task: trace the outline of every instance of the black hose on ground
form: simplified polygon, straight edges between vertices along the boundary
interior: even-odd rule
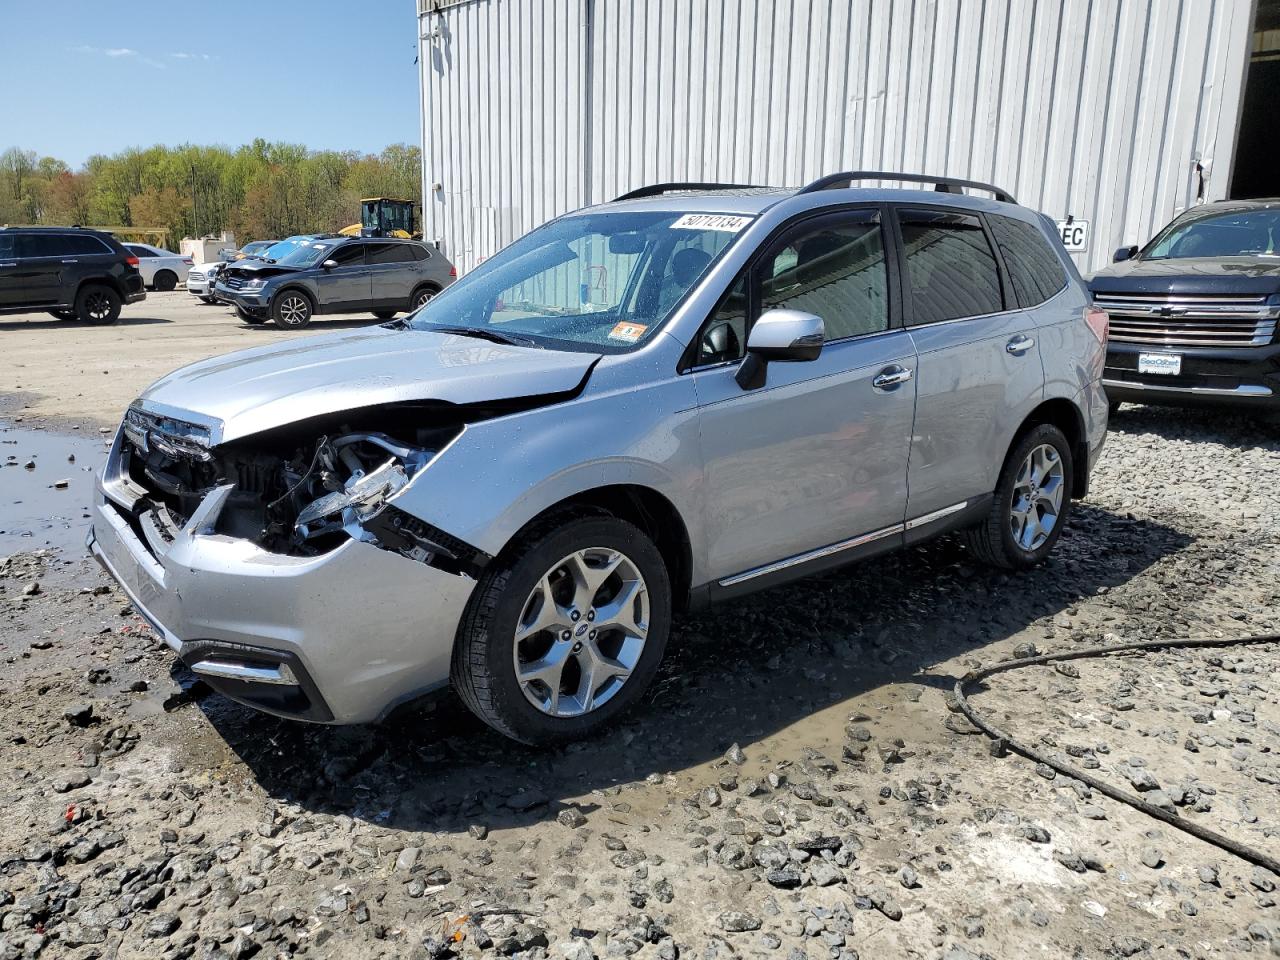
[[[1148,641],[1089,648],[1001,662],[989,667],[969,672],[955,683],[954,692],[959,710],[979,729],[1012,751],[1080,782],[1101,793],[1253,864],[1263,867],[1280,877],[1280,860],[1195,823],[1189,822],[1170,812],[1024,744],[995,726],[976,711],[966,698],[965,688],[995,674],[1021,668],[1127,652],[1196,647],[1221,647],[1280,642],[1280,633],[1240,638]]]

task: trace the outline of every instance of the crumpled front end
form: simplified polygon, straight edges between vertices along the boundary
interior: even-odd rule
[[[94,509],[90,549],[188,666],[222,693],[269,712],[323,722],[351,723],[375,720],[393,705],[446,683],[456,628],[486,556],[393,505],[398,494],[463,430],[463,424],[416,409],[401,416],[389,409],[312,420],[221,444],[219,423],[135,403],[121,426],[102,476]]]

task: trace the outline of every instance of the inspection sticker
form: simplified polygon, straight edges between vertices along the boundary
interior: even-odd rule
[[[685,214],[672,224],[673,229],[711,230],[735,233],[740,231],[754,219],[750,217],[716,214]]]
[[[641,338],[647,329],[647,325],[628,322],[618,322],[609,333],[609,339],[618,340],[629,343],[635,343]]]

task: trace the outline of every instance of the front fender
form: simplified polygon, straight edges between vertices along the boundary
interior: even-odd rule
[[[492,555],[499,553],[519,530],[550,507],[566,499],[607,486],[626,484],[650,488],[668,499],[686,521],[697,575],[703,554],[699,523],[702,474],[695,397],[691,378],[675,376],[637,386],[626,384],[606,370],[596,370],[586,391],[573,400],[471,424],[395,499],[396,506]]]

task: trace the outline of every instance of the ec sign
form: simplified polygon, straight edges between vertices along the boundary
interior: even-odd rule
[[[1089,221],[1071,218],[1056,221],[1056,225],[1066,250],[1071,253],[1087,252],[1088,247]]]

